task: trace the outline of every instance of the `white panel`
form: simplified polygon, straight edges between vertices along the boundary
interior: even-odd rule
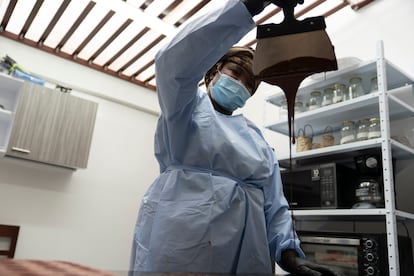
[[[159,43],[153,47],[146,53],[142,56],[134,63],[126,69],[123,73],[124,74],[128,76],[132,75],[133,74],[139,70],[141,68],[153,60],[154,60],[155,55],[161,47],[161,43]]]
[[[245,45],[250,42],[255,40],[256,38],[256,28],[253,29],[253,30],[248,33],[237,43],[235,44],[238,45]]]
[[[36,0],[27,0],[25,1],[17,1],[17,3],[10,19],[6,27],[6,31],[16,34],[19,34],[24,25],[27,18],[30,14],[35,4]]]
[[[45,0],[39,10],[30,27],[25,35],[25,38],[35,41],[38,41],[41,37],[46,28],[53,18],[63,1],[64,0]]]
[[[140,74],[137,77],[138,80],[144,81],[155,74],[155,64],[152,65]]]
[[[162,0],[155,0],[146,8],[144,12],[151,15],[158,17],[170,4],[171,6],[172,1]]]
[[[127,19],[122,15],[115,14],[96,34],[93,38],[79,54],[79,58],[80,57],[87,60],[88,59],[98,50],[100,46],[106,42],[118,29]]]
[[[209,2],[205,5],[192,16],[192,18],[197,18],[202,15],[207,13],[213,9],[217,9],[222,7],[226,4],[225,1],[219,0],[214,0]],[[175,12],[171,14],[168,18],[169,19],[165,18],[163,19],[167,22],[171,22],[175,23],[177,21],[196,5],[192,3],[193,5],[189,7],[185,6],[185,8],[180,6],[173,11]],[[191,4],[189,0],[187,4]],[[185,4],[183,3],[183,5],[187,5]],[[184,13],[184,9],[186,9],[185,11]],[[187,22],[184,23],[188,23],[188,20]]]
[[[174,24],[178,21],[195,6],[201,1],[197,0],[199,1],[182,1],[173,11],[163,18],[164,21],[170,24]]]
[[[72,0],[50,34],[46,39],[44,43],[47,47],[56,48],[61,40],[77,19],[80,14],[88,4],[88,1],[80,0]]]
[[[140,52],[142,50],[145,48],[157,38],[161,34],[154,32],[156,31],[149,31],[140,39],[132,46],[127,50],[116,60],[108,67],[112,70],[117,71],[124,65]]]
[[[176,34],[177,32],[176,28],[171,25],[167,24],[163,21],[157,17],[150,16],[139,9],[131,8],[131,5],[123,1],[117,0],[92,0],[101,4],[106,5],[119,14],[125,16],[134,20],[138,22],[144,22],[149,27],[167,36]]]
[[[151,80],[147,83],[149,84],[156,87],[156,79],[155,78]]]
[[[339,0],[328,0],[330,1],[326,1],[321,4],[313,9],[309,11],[304,15],[301,16],[297,19],[302,20],[309,17],[320,16],[324,14],[326,12],[343,3],[345,1]],[[302,5],[297,6],[295,10],[297,12],[301,10],[304,7],[310,5],[306,5],[306,0],[305,3]]]
[[[131,5],[132,6],[136,8],[138,8],[147,0],[126,0],[126,3]]]
[[[0,1],[0,22],[2,21],[5,13],[7,9],[8,5],[10,1],[11,0],[3,0],[5,1]]]
[[[62,51],[72,55],[77,48],[92,31],[96,26],[105,16],[110,10],[102,5],[96,4],[79,26],[62,48]]]
[[[136,22],[132,22],[109,46],[94,60],[94,63],[101,66],[103,65],[109,60],[128,43],[132,39],[139,33],[144,29],[144,26]]]

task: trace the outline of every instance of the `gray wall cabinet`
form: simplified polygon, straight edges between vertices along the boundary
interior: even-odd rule
[[[86,168],[92,139],[98,104],[94,102],[65,93],[31,83],[25,82],[19,93],[19,98],[8,145],[6,155],[45,163],[70,168]]]

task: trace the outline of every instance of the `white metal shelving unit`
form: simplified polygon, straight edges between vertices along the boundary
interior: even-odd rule
[[[381,151],[383,172],[383,182],[385,207],[373,209],[334,209],[312,210],[293,210],[295,218],[303,220],[342,220],[385,221],[387,235],[389,276],[399,276],[399,268],[397,220],[414,220],[414,214],[401,211],[396,209],[395,201],[393,171],[393,158],[397,160],[406,159],[414,159],[414,149],[392,138],[391,134],[390,121],[414,117],[414,95],[413,80],[396,66],[384,58],[383,43],[379,41],[377,47],[377,58],[360,64],[312,78],[300,87],[298,93],[306,103],[311,91],[331,86],[336,83],[346,83],[352,76],[360,76],[365,81],[364,86],[368,88],[368,83],[373,76],[377,76],[378,82],[378,90],[357,98],[330,105],[295,115],[295,132],[306,124],[311,124],[315,135],[321,135],[327,125],[332,126],[334,131],[339,132],[342,121],[347,120],[356,120],[369,117],[379,117],[381,124],[381,137],[379,138],[311,150],[303,152],[292,152],[291,158],[293,162],[300,166],[300,161],[315,160],[319,158],[352,159],[358,152],[369,149],[377,149]],[[265,128],[288,136],[288,126],[286,120],[280,120],[266,125]],[[284,96],[283,92],[266,99],[268,103],[279,106]],[[290,160],[290,156],[282,156],[278,158],[281,165],[288,167]]]
[[[24,82],[20,80],[14,78],[0,72],[0,105],[2,106],[0,109],[0,156],[3,156],[6,152],[14,118],[15,111],[16,111],[19,94]]]

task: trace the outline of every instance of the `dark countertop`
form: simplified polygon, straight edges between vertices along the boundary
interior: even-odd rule
[[[132,275],[135,276],[234,276],[266,276],[295,276],[291,274],[231,274],[209,273],[203,273],[181,272],[136,272]],[[120,276],[129,276],[128,271],[120,271],[116,272],[111,272],[113,273]]]

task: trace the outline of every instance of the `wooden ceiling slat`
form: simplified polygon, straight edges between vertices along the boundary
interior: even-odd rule
[[[78,47],[75,51],[74,50],[73,56],[77,56],[84,48],[93,38],[99,31],[110,19],[115,13],[115,12],[111,10],[105,16],[90,33]]]
[[[182,1],[183,0],[176,0],[172,2],[158,17],[161,19],[162,19],[169,13],[177,7]]]
[[[0,31],[4,31],[5,30],[8,23],[17,4],[17,0],[11,0],[4,15],[3,19],[0,25]]]
[[[56,47],[59,52],[61,49],[76,30],[89,13],[93,8],[95,6],[95,2],[91,1],[90,1],[80,15],[72,25],[71,27]]]
[[[24,25],[21,31],[19,36],[20,38],[24,37],[33,21],[40,9],[44,1],[45,0],[37,0],[33,8]]]
[[[153,2],[155,1],[153,0],[148,0],[144,2],[140,7],[140,9],[144,10]]]
[[[102,44],[102,46],[91,56],[90,60],[94,60],[112,43],[128,26],[134,21],[131,19],[127,19],[117,30],[110,38],[108,38],[106,42]]]
[[[335,13],[345,7],[349,5],[349,3],[345,1],[343,1],[343,2],[339,4],[333,8],[329,10],[322,15],[325,17],[327,17]]]
[[[126,70],[126,69],[134,63],[149,50],[165,38],[165,36],[163,35],[161,35],[151,43],[149,44],[141,51],[136,55],[127,63],[118,71],[122,72]]]
[[[296,13],[295,14],[295,18],[299,17],[306,14],[307,13],[321,4],[327,0],[316,0],[316,1],[302,9]],[[262,24],[264,22],[272,17],[278,13],[282,10],[282,9],[278,7],[264,17],[259,19],[256,23],[258,25]],[[258,41],[255,39],[251,41],[250,41],[244,45],[250,47],[256,43]]]
[[[128,49],[145,34],[151,30],[147,27],[144,28],[144,29],[133,38],[121,49],[108,61],[107,61],[103,67],[106,68],[109,66],[118,58]]]
[[[155,63],[155,60],[153,60],[147,63],[147,64],[143,66],[137,71],[132,75],[135,78],[136,77],[151,66]]]
[[[184,23],[186,21],[192,16],[196,13],[211,1],[212,0],[204,0],[195,6],[179,20],[174,24],[177,27]]]
[[[263,24],[263,23],[277,14],[283,10],[279,7],[276,7],[274,10],[265,16],[256,21],[256,25],[258,25]]]
[[[143,82],[147,84],[152,80],[155,78],[155,74],[152,75],[145,80]]]
[[[297,18],[303,15],[304,15],[313,9],[317,7],[326,1],[327,0],[318,0],[307,6],[299,11],[300,12],[295,13],[295,17]]]
[[[112,70],[104,70],[102,67],[92,63],[92,64],[85,60],[81,59],[74,60],[71,54],[65,53],[61,51],[57,51],[53,48],[43,45],[42,50],[48,53],[68,60],[85,66],[89,68],[94,69],[99,71],[121,79],[149,89],[154,91],[157,89],[153,85],[140,81],[141,80],[131,78],[127,76],[121,75],[116,72]],[[5,31],[0,33],[3,36],[10,39],[18,41],[32,47],[39,48],[37,43],[25,38],[19,40],[18,35]]]
[[[48,26],[43,33],[40,38],[38,42],[41,47],[43,43],[49,35],[61,17],[70,3],[70,0],[64,0],[51,21]]]
[[[133,19],[125,18],[123,24],[108,38],[101,45],[97,45],[97,49],[91,56],[90,60],[74,59],[90,42],[115,13],[112,11],[108,12],[105,17],[100,22],[79,46],[78,46],[73,55],[60,51],[60,50],[80,26],[83,21],[89,13],[95,6],[95,1],[88,0],[88,5],[82,10],[80,15],[64,35],[56,48],[51,48],[43,44],[59,21],[71,2],[71,0],[64,0],[43,33],[38,42],[31,41],[24,36],[31,26],[45,0],[37,0],[34,7],[26,19],[23,27],[19,35],[6,31],[6,28],[17,5],[17,0],[10,0],[7,7],[5,14],[0,24],[0,35],[43,50],[49,53],[106,73],[150,89],[155,90],[155,86],[149,83],[155,84],[155,72],[152,72],[154,64],[154,58],[146,59],[145,65],[141,66],[130,76],[122,74],[143,57],[149,58],[148,53],[150,49],[157,46],[165,37],[164,35],[159,36],[149,44],[145,41],[144,49],[140,50],[135,56],[119,66],[120,69],[109,69],[110,65],[117,61],[126,51],[130,51],[133,46],[151,30],[149,27],[143,26],[141,31],[123,45],[119,45],[121,49],[115,52],[103,66],[94,63],[93,61],[109,47],[122,33],[130,24],[134,23]],[[324,17],[330,16],[347,6],[357,9],[366,5],[375,0],[361,0],[357,1],[343,0],[338,2],[337,6],[326,8],[324,12],[321,12]],[[173,24],[178,27],[193,16],[212,0],[201,0],[196,2],[191,2],[194,6],[187,12],[183,11],[184,15]],[[305,3],[306,6],[299,5],[294,17],[299,17],[307,14],[313,9],[321,5],[327,0],[312,0],[311,4]],[[157,19],[166,19],[170,13],[174,13],[184,1],[190,2],[190,0],[168,0],[169,2],[168,7],[161,12]],[[283,10],[276,6],[268,13],[256,20],[256,24],[259,25],[270,20]],[[139,1],[139,9],[144,10],[152,4],[154,0]],[[255,39],[245,44],[247,46],[251,46],[255,44]],[[143,80],[136,79],[140,75],[147,79]],[[139,24],[145,24],[145,22],[139,22]]]
[[[348,2],[353,10],[358,10],[371,3],[375,1],[376,0],[360,0],[360,1],[356,3],[352,3],[352,1],[348,0],[347,0],[344,1]]]

